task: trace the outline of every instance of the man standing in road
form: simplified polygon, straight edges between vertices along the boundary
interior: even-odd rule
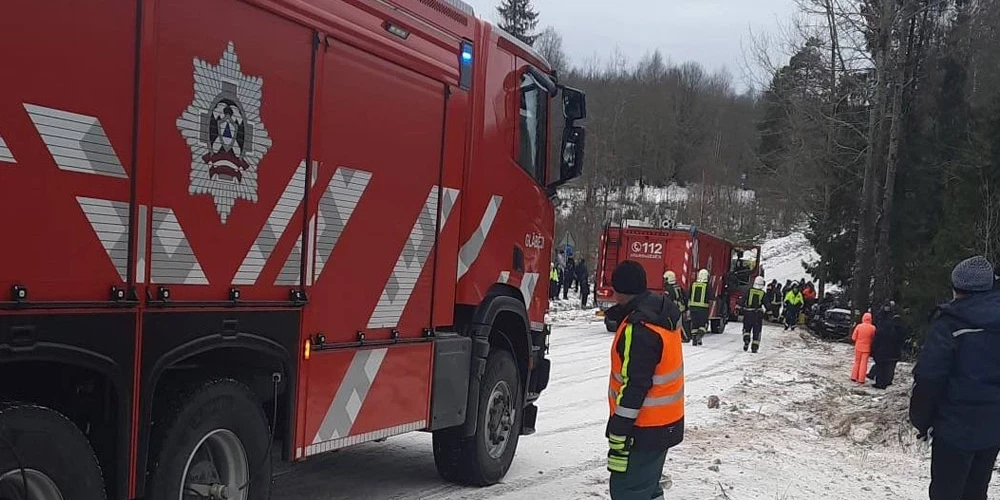
[[[922,439],[933,437],[930,500],[986,500],[993,470],[1000,448],[1000,291],[994,290],[996,277],[993,267],[986,258],[978,256],[963,261],[954,268],[952,275],[954,301],[938,308],[914,372],[915,382],[910,403],[910,419]]]
[[[608,396],[610,416],[605,433],[609,443],[608,469],[611,473],[610,490],[612,500],[662,500],[664,495],[660,480],[668,449],[683,441],[684,421],[684,384],[682,342],[679,329],[680,313],[675,304],[667,298],[648,292],[645,271],[639,263],[625,260],[615,270],[611,279],[617,305],[607,311],[608,317],[620,323],[611,348],[611,371]]]
[[[745,352],[752,347],[752,352],[756,353],[759,351],[765,307],[764,299],[765,293],[763,289],[765,286],[765,281],[763,277],[758,276],[755,280],[753,285],[745,296],[743,297],[740,305],[743,309],[744,318],[743,327],[743,338],[744,344],[743,349]]]
[[[799,313],[804,302],[804,300],[797,283],[794,283],[785,295],[784,302],[784,320],[785,330],[795,330],[799,317]]]

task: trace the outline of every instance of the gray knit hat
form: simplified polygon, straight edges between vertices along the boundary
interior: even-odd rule
[[[959,291],[968,292],[986,292],[993,289],[996,278],[993,267],[989,261],[983,256],[976,256],[960,262],[954,269],[952,275],[952,280],[953,288]]]

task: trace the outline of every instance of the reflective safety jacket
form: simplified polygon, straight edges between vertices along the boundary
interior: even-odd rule
[[[550,281],[554,281],[558,282],[559,280],[559,273],[557,269],[553,268],[550,272]]]
[[[745,310],[760,310],[764,305],[764,301],[765,291],[755,288],[750,288],[747,294],[743,298],[741,305]]]
[[[805,302],[801,293],[794,290],[789,290],[785,296],[784,303],[794,306],[802,305]]]
[[[621,322],[611,349],[611,368],[608,397],[610,417],[607,430],[609,434],[630,436],[636,449],[657,450],[667,449],[681,442],[683,437],[684,398],[683,356],[680,329],[680,312],[674,303],[668,298],[646,292],[628,304],[609,309],[608,316]]]
[[[675,303],[680,311],[682,313],[687,310],[687,305],[688,299],[684,291],[680,285],[665,283],[665,296]]]
[[[708,309],[712,300],[715,298],[713,293],[709,286],[709,284],[704,282],[697,282],[692,285],[689,302],[689,307],[694,308],[699,308]]]

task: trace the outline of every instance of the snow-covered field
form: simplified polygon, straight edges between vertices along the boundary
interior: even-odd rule
[[[770,240],[764,243],[761,248],[761,258],[767,281],[775,279],[784,284],[785,280],[799,281],[803,279],[811,280],[803,266],[803,262],[814,263],[819,260],[819,256],[800,231],[787,236]]]

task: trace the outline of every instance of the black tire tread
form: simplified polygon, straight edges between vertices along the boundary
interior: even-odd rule
[[[461,427],[435,431],[434,436],[435,463],[441,477],[448,481],[470,486],[489,486],[497,483],[506,472],[507,465],[499,478],[488,477],[480,460],[477,447],[479,443],[481,429],[477,428],[477,433],[470,437],[463,437]],[[495,348],[491,353],[482,380],[488,381],[498,377],[504,363],[509,363],[517,374],[517,365],[509,351]],[[523,409],[519,407],[511,436],[511,442],[507,445],[516,450],[519,434],[516,429],[520,427]],[[521,378],[516,375],[515,401],[521,401]],[[485,410],[480,407],[480,412]]]
[[[16,401],[0,401],[0,422],[5,414],[20,411],[37,412],[46,417],[54,419],[69,433],[73,435],[73,439],[79,438],[89,451],[89,464],[82,463],[83,456],[77,467],[87,467],[88,465],[93,467],[92,473],[101,479],[100,486],[101,492],[100,496],[106,499],[106,487],[103,480],[104,476],[102,467],[88,439],[74,422],[61,413],[51,408],[31,403]],[[0,427],[0,431],[4,430]]]
[[[155,425],[151,438],[149,467],[149,476],[152,478],[159,467],[159,459],[167,437],[173,435],[176,427],[185,423],[179,420],[183,412],[187,409],[189,402],[196,398],[199,394],[212,390],[215,386],[227,386],[237,391],[250,401],[257,402],[256,406],[259,412],[259,418],[265,423],[269,422],[263,407],[258,401],[256,396],[248,386],[237,379],[226,377],[218,377],[178,386],[163,396],[164,404],[154,417],[154,423],[164,425]],[[252,476],[257,473],[256,469],[260,464],[250,463],[251,482],[259,479]]]

